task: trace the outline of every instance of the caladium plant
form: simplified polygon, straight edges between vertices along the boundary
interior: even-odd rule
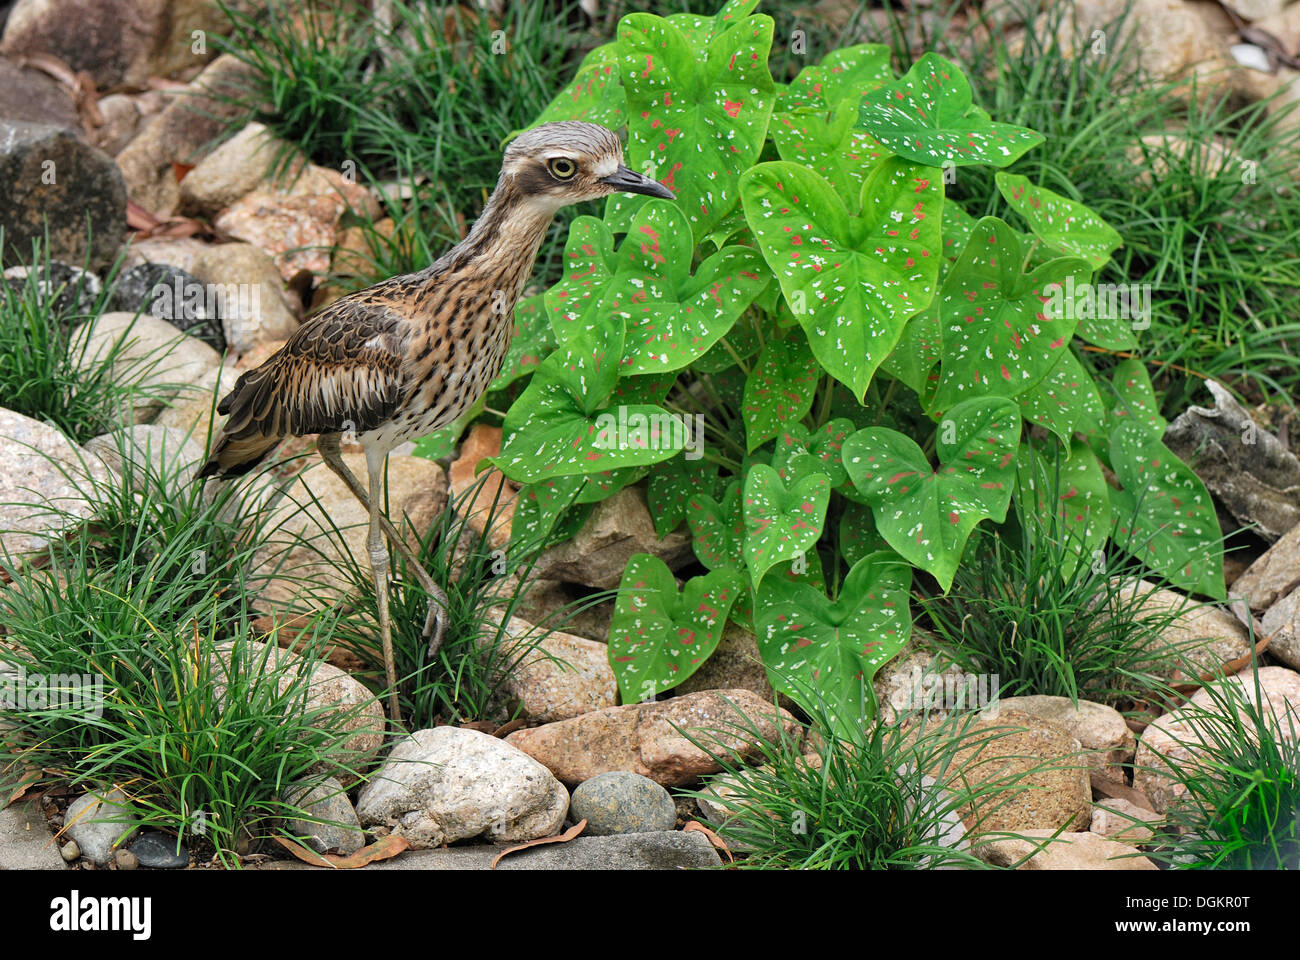
[[[631,14],[621,20],[615,40],[593,51],[538,121],[576,118],[627,129],[627,161],[675,191],[674,202],[615,194],[599,217],[578,217],[571,226],[560,280],[519,307],[516,340],[496,388],[510,390],[499,467],[522,485],[513,530],[522,539],[571,535],[595,503],[630,484],[643,483],[657,535],[687,530],[695,559],[675,571],[647,554],[630,560],[620,587],[610,635],[610,660],[624,701],[643,699],[678,685],[714,651],[727,619],[753,630],[774,687],[798,699],[810,688],[845,702],[848,716],[871,714],[870,677],[906,643],[911,627],[908,594],[916,578],[947,589],[979,525],[1003,523],[1012,499],[1044,516],[1056,515],[1082,560],[1109,545],[1128,551],[1153,574],[1207,596],[1224,596],[1219,528],[1204,484],[1160,442],[1165,424],[1149,376],[1133,354],[1141,327],[1096,295],[1096,277],[1123,239],[1087,206],[1016,173],[998,170],[995,196],[975,198],[969,211],[947,191],[954,169],[976,165],[1005,168],[1044,140],[1036,131],[993,120],[975,101],[959,67],[931,53],[896,73],[887,47],[867,44],[834,51],[781,85],[767,69],[773,22],[750,0],[731,0],[715,16]]]

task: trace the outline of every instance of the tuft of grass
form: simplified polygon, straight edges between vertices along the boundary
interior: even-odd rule
[[[1014,728],[975,728],[975,713],[930,714],[920,726],[878,723],[862,725],[836,712],[841,710],[810,689],[802,699],[810,705],[809,721],[794,734],[784,731],[776,741],[766,740],[756,724],[742,714],[719,731],[682,734],[710,755],[725,772],[710,783],[710,789],[683,793],[725,810],[725,821],[715,828],[736,855],[738,868],[823,870],[981,868],[987,866],[970,852],[962,819],[975,817],[970,833],[978,833],[980,822],[1025,787],[996,774],[974,785],[961,774],[962,752],[990,750]],[[729,734],[758,744],[756,764],[742,763],[723,746]]]
[[[1257,661],[1248,680],[1211,683],[1202,688],[1210,701],[1205,706],[1191,701],[1178,710],[1189,734],[1185,740],[1190,756],[1185,759],[1156,754],[1161,764],[1154,771],[1185,787],[1185,793],[1167,812],[1166,821],[1171,830],[1148,856],[1174,869],[1300,870],[1300,711],[1284,701],[1281,713],[1262,696]]]
[[[273,834],[276,818],[296,812],[281,797],[288,784],[329,775],[355,780],[357,757],[344,751],[352,713],[309,704],[308,670],[315,653],[330,639],[323,633],[309,637],[299,664],[266,662],[274,641],[259,654],[250,646],[242,576],[257,543],[240,532],[256,527],[230,489],[207,501],[178,464],[151,466],[132,462],[124,433],[120,435],[124,472],[84,481],[93,514],[86,522],[65,518],[65,538],[49,545],[40,568],[32,561],[0,560],[0,570],[11,583],[0,595],[0,685],[41,677],[54,685],[58,695],[5,710],[5,735],[0,740],[0,781],[9,786],[33,773],[37,784],[63,780],[78,788],[117,784],[130,796],[144,824],[193,838],[197,832],[227,865]]]
[[[36,241],[32,248],[27,276],[21,280],[0,281],[0,394],[7,409],[51,424],[79,444],[120,424],[130,395],[142,395],[149,392],[121,382],[122,354],[132,337],[129,327],[97,356],[88,356],[89,338],[76,335],[74,328],[103,314],[117,269],[111,270],[109,280],[85,313],[76,306],[88,297],[80,277],[71,288],[47,289],[45,279],[51,274],[48,248]],[[0,249],[5,243],[0,233]]]
[[[1016,497],[1013,521],[1000,528],[978,529],[947,594],[921,595],[921,604],[947,657],[969,673],[998,675],[1003,696],[1043,694],[1114,703],[1143,698],[1147,692],[1164,688],[1175,653],[1161,635],[1183,611],[1152,603],[1153,592],[1138,591],[1135,564],[1116,548],[1124,540],[1112,529],[1112,549],[1095,553],[1085,548],[1081,534],[1063,524],[1056,510],[1041,518]],[[1042,497],[1045,503],[1058,503],[1059,470],[1053,471]]]

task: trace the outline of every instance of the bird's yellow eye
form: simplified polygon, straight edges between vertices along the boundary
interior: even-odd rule
[[[547,168],[550,173],[558,179],[565,180],[572,178],[575,174],[577,170],[576,166],[572,160],[562,157],[550,159],[547,164]]]

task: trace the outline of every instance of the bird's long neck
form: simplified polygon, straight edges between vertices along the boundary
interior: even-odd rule
[[[419,276],[427,289],[441,288],[444,293],[454,289],[463,295],[488,297],[493,313],[509,320],[514,305],[531,274],[537,253],[553,218],[555,209],[528,197],[520,192],[513,178],[503,175],[480,216],[464,239]]]

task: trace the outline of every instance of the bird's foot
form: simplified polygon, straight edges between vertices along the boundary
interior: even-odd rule
[[[421,636],[429,641],[428,654],[429,659],[435,657],[443,642],[446,633],[449,607],[446,592],[435,585],[429,592],[428,612]]]

